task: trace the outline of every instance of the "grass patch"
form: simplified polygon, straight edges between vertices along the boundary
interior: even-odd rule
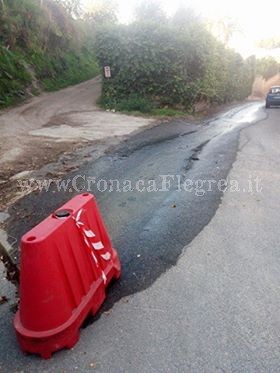
[[[30,84],[32,79],[29,73],[25,70],[24,58],[22,54],[18,52],[12,52],[4,47],[0,46],[0,108],[6,107],[20,101],[24,98],[25,90],[26,86]]]
[[[188,115],[189,113],[185,111],[179,110],[175,108],[160,108],[154,103],[152,99],[134,94],[124,98],[118,100],[118,101],[114,98],[101,96],[97,103],[100,106],[104,109],[117,111],[125,114],[139,116],[144,116],[167,117],[182,117]]]
[[[156,108],[152,110],[151,113],[153,116],[166,117],[180,117],[185,116],[189,113],[183,111],[177,110],[179,109],[169,108]]]
[[[137,95],[131,95],[126,98],[122,98],[118,100],[110,97],[105,96],[101,96],[97,103],[103,108],[106,109],[118,111],[128,113],[139,113],[146,114],[151,113],[154,108],[152,101],[144,97],[141,97]]]
[[[98,75],[100,71],[97,61],[92,53],[76,54],[72,52],[68,52],[60,55],[55,55],[46,57],[40,54],[33,55],[31,59],[37,76],[46,91],[53,91],[73,85],[92,78]]]
[[[117,111],[121,111],[132,112],[130,111],[136,112],[145,113],[143,114],[151,113],[154,107],[153,103],[148,99],[144,97],[140,97],[136,95],[132,95],[127,98],[120,101],[116,104],[116,109]]]

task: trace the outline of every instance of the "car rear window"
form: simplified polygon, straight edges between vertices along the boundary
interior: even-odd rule
[[[274,94],[279,94],[280,92],[280,87],[273,87],[275,88],[271,88],[270,92]]]

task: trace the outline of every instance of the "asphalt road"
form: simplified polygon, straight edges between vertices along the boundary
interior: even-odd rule
[[[163,273],[177,262],[184,246],[190,242],[212,218],[220,202],[222,192],[216,188],[203,195],[193,187],[192,192],[184,192],[184,181],[189,178],[194,184],[200,180],[218,180],[226,178],[237,153],[239,131],[247,125],[266,115],[259,109],[260,103],[249,103],[233,109],[199,125],[190,124],[180,120],[162,124],[139,133],[125,142],[114,148],[105,156],[94,162],[89,162],[74,173],[66,176],[64,180],[77,178],[77,185],[81,192],[89,191],[87,180],[92,177],[96,177],[96,183],[90,184],[90,191],[94,193],[97,199],[115,246],[118,250],[123,268],[122,280],[115,284],[104,307],[111,307],[112,303],[125,296],[147,288]],[[19,238],[28,230],[76,193],[70,185],[66,192],[60,192],[54,187],[47,192],[34,193],[21,200],[10,209],[11,218],[8,223],[8,232],[11,237]],[[138,179],[143,181],[146,191],[124,191],[124,180],[129,180],[135,190]],[[97,182],[104,179],[109,185],[110,180],[119,180],[120,189],[116,189],[116,183],[112,183],[113,190],[100,191],[104,186],[104,182]],[[166,191],[148,191],[149,180],[154,180],[158,189],[166,189]],[[164,187],[162,175],[173,175],[165,178],[172,185]]]
[[[22,356],[11,333],[10,314],[1,314],[0,328],[4,341],[0,354],[0,369],[55,372],[90,371],[111,372],[241,371],[278,371],[279,365],[279,256],[277,250],[278,238],[277,182],[279,178],[278,146],[279,130],[279,109],[265,111],[261,103],[250,103],[234,109],[208,122],[193,126],[180,120],[164,124],[142,132],[119,146],[97,161],[89,162],[70,178],[78,177],[80,189],[84,190],[84,176],[104,180],[130,180],[134,186],[138,179],[148,186],[150,180],[155,180],[157,187],[161,187],[161,175],[179,175],[181,188],[186,180],[191,180],[196,187],[191,191],[181,191],[177,183],[172,183],[167,191],[98,191],[95,183],[92,191],[96,196],[115,245],[121,257],[123,272],[122,279],[111,287],[100,318],[83,330],[81,340],[74,350],[60,352],[48,363],[35,358]],[[10,210],[9,233],[17,237],[70,197],[74,192],[57,192],[53,189],[47,193],[32,194],[17,203],[13,211],[21,211],[22,221]],[[243,186],[239,192],[224,191],[214,187],[205,193],[200,180],[212,180],[213,184],[228,177]],[[267,186],[262,192],[248,189],[248,180],[257,177]]]

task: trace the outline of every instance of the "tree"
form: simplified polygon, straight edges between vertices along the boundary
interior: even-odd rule
[[[138,22],[162,22],[167,20],[166,16],[162,8],[162,4],[160,0],[142,0],[139,5],[135,8],[135,21]]]
[[[5,10],[5,7],[4,0],[0,0],[0,4],[3,11]]]
[[[91,25],[94,28],[111,24],[115,24],[117,21],[117,16],[118,4],[116,0],[107,1],[105,0],[96,0],[85,10],[84,19],[88,21]]]
[[[55,2],[62,5],[70,15],[77,17],[80,17],[83,11],[81,3],[81,0],[54,0],[54,2]],[[42,0],[41,1],[42,3]]]
[[[222,42],[223,42],[227,47],[232,37],[235,33],[242,33],[242,31],[241,27],[236,20],[230,17],[226,18],[226,16],[215,21],[210,21],[208,24],[209,28],[214,35]]]
[[[270,57],[267,57],[259,59],[256,62],[256,73],[259,75],[263,76],[266,80],[272,77],[278,73],[279,73],[280,69],[280,65],[274,58]]]
[[[274,37],[276,38],[264,39],[259,42],[259,47],[267,49],[273,49],[280,48],[280,37]]]
[[[196,26],[200,21],[199,17],[197,16],[193,10],[193,9],[185,7],[186,6],[181,5],[177,10],[173,16],[171,21],[175,28],[182,31]]]

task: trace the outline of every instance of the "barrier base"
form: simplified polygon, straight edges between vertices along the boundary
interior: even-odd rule
[[[14,324],[18,341],[23,352],[30,354],[30,353],[39,354],[44,359],[49,359],[52,355],[55,352],[65,348],[70,349],[79,341],[79,332],[82,325],[86,318],[91,315],[93,316],[98,312],[106,297],[104,284],[101,278],[96,282],[94,283],[85,297],[78,307],[74,310],[71,318],[64,324],[55,329],[41,332],[29,330],[23,327],[20,318],[19,312],[15,315]],[[121,267],[115,250],[113,250],[113,265],[106,268],[105,272],[107,279],[106,288],[114,278],[117,280],[121,274]]]

